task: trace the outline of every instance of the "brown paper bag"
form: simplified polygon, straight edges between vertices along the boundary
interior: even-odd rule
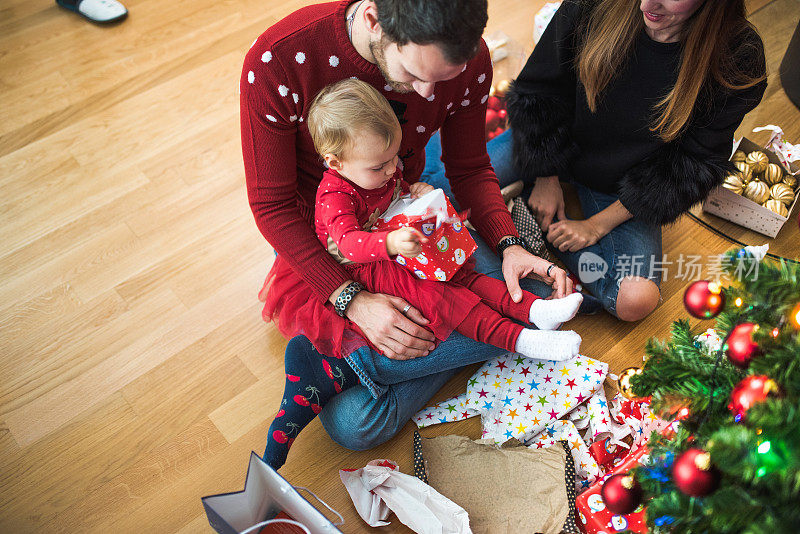
[[[492,445],[475,442],[464,436],[449,435],[422,440],[422,451],[429,484],[438,491],[465,509],[469,515],[471,529],[477,534],[560,533],[570,512],[565,480],[566,452],[560,447],[541,449],[529,449],[515,440],[507,442],[499,449]]]

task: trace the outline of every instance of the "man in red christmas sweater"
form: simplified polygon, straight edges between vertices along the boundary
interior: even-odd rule
[[[405,178],[412,183],[419,179],[425,165],[425,147],[433,132],[441,131],[442,159],[453,194],[461,209],[471,209],[470,220],[478,232],[477,270],[504,279],[515,302],[521,298],[520,284],[540,296],[564,296],[572,290],[565,271],[525,251],[502,199],[486,147],[483,121],[493,72],[488,50],[481,38],[487,19],[487,0],[346,0],[302,8],[271,27],[254,42],[245,59],[240,85],[242,143],[249,200],[258,227],[277,254],[275,272],[302,278],[314,293],[306,297],[326,300],[357,326],[383,354],[363,346],[345,358],[364,384],[336,396],[319,415],[332,439],[349,449],[364,450],[390,439],[455,372],[438,372],[437,362],[451,362],[479,350],[489,359],[503,352],[455,333],[434,349],[425,318],[401,298],[362,291],[316,239],[313,222],[316,189],[325,170],[304,123],[313,97],[325,86],[351,76],[373,85],[388,99],[402,126],[402,142],[399,153]],[[286,350],[286,359],[319,361],[319,356],[303,335],[291,339]],[[431,375],[386,387],[380,376],[391,376],[399,365],[428,369]],[[535,273],[551,287],[525,277]]]

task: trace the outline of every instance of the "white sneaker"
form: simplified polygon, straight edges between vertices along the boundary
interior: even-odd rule
[[[108,23],[121,20],[127,16],[128,12],[124,5],[115,0],[79,0],[75,5],[69,4],[61,0],[56,0],[57,4],[65,8],[75,12],[96,23]]]

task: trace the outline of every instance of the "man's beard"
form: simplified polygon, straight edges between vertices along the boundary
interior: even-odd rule
[[[389,42],[389,40],[384,36],[378,41],[370,41],[369,45],[369,49],[375,60],[378,68],[389,86],[395,91],[399,93],[409,93],[414,91],[412,85],[408,83],[399,82],[391,79],[388,73],[388,65],[386,61],[384,51]]]

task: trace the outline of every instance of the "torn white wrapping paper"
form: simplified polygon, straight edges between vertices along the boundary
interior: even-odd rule
[[[348,492],[358,513],[365,522],[374,528],[390,524],[386,520],[393,511],[399,520],[418,534],[471,534],[468,515],[465,510],[417,478],[400,472],[397,465],[392,460],[371,460],[365,467],[353,470],[340,470],[340,477]]]

